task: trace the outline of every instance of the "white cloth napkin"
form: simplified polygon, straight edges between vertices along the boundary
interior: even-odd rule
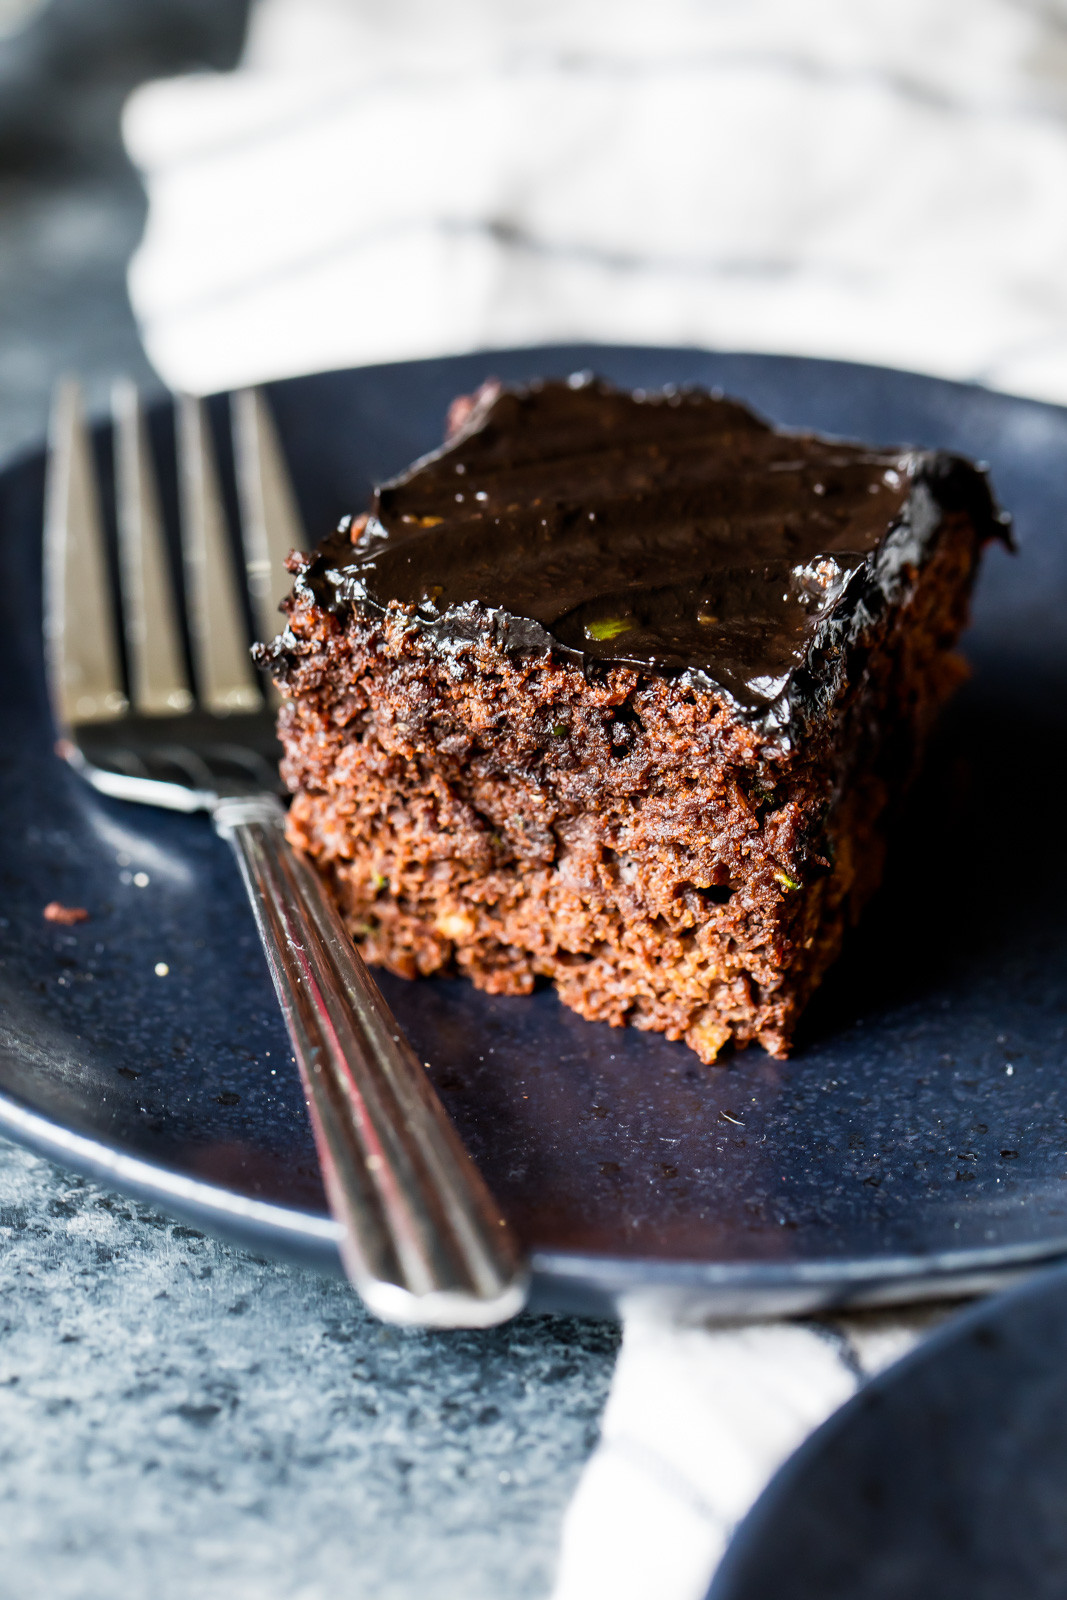
[[[1067,0],[617,0],[258,0],[241,70],[144,86],[125,110],[126,145],[145,178],[150,204],[146,235],[130,269],[130,292],[149,354],[168,384],[199,392],[324,368],[477,349],[572,340],[697,345],[842,357],[898,365],[1067,402]],[[602,1435],[566,1518],[556,1600],[699,1600],[731,1531],[783,1458],[871,1372],[919,1338],[929,1313],[714,1329],[631,1307]]]
[[[389,0],[260,0],[241,71],[148,85],[131,98],[124,123],[128,148],[146,179],[152,208],[129,282],[149,353],[167,380],[195,391],[330,366],[569,339],[784,351],[871,360],[1067,399],[1067,54],[1061,41],[1067,0],[685,0]]]
[[[624,1316],[623,1342],[601,1428],[601,1440],[585,1471],[565,1517],[559,1571],[553,1600],[701,1600],[733,1530],[783,1461],[867,1379],[912,1349],[924,1332],[948,1314],[944,1305],[804,1321],[711,1326],[692,1325],[634,1305]]]

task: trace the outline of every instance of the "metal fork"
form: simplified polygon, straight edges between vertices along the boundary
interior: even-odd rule
[[[68,379],[57,388],[50,439],[44,530],[46,660],[60,752],[93,786],[109,796],[211,815],[216,831],[232,846],[251,902],[307,1097],[329,1204],[342,1229],[342,1255],[348,1275],[369,1307],[386,1321],[436,1327],[487,1326],[513,1316],[525,1302],[527,1273],[516,1238],[455,1133],[436,1094],[308,862],[286,842],[272,718],[250,659],[238,575],[231,555],[207,412],[201,400],[182,395],[175,402],[181,536],[193,677],[190,681],[145,420],[133,384],[116,385],[112,431],[124,653],[120,645],[92,448],[76,383]],[[281,564],[290,547],[302,545],[299,522],[266,400],[257,390],[232,395],[233,436],[248,587],[258,630],[267,638],[277,628],[277,604],[289,586]]]

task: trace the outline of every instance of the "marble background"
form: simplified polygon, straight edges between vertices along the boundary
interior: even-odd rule
[[[366,1595],[378,1600],[517,1600],[544,1595],[551,1584],[561,1515],[596,1434],[618,1338],[613,1327],[558,1319],[523,1319],[502,1330],[456,1336],[392,1331],[368,1320],[347,1287],[243,1254],[0,1141],[0,1585],[7,1600],[323,1600]],[[219,0],[57,0],[22,34],[0,41],[0,458],[40,440],[53,379],[65,369],[81,372],[97,405],[118,372],[154,387],[125,297],[125,265],[143,227],[144,197],[118,143],[118,110],[132,82],[200,61],[225,67],[238,51],[243,7]]]
[[[616,1345],[614,1328],[558,1318],[524,1318],[492,1332],[447,1335],[389,1329],[368,1319],[346,1285],[252,1258],[6,1144],[0,1144],[0,1566],[10,1600],[215,1600],[323,1600],[366,1595],[378,1600],[515,1600],[548,1592],[562,1511],[594,1439]]]

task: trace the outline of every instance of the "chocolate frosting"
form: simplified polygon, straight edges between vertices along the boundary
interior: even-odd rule
[[[376,490],[369,515],[353,543],[346,526],[323,546],[306,577],[321,604],[383,611],[392,600],[412,608],[415,623],[443,648],[488,629],[513,652],[554,650],[593,669],[618,664],[718,688],[751,714],[765,714],[795,691],[813,652],[864,605],[866,614],[890,597],[906,566],[920,564],[946,510],[969,511],[981,538],[1005,531],[983,473],[962,459],[942,453],[873,449],[808,433],[777,430],[740,403],[701,390],[625,393],[586,375],[519,386],[487,385],[460,410],[461,420],[444,446]]]

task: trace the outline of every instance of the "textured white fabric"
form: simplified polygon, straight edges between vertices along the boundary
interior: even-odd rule
[[[151,213],[129,282],[149,353],[168,382],[199,390],[321,367],[489,347],[572,339],[706,345],[863,358],[1067,399],[1067,0],[780,0],[459,0],[445,7],[426,0],[264,0],[256,12],[245,64],[235,75],[204,75],[141,88],[126,108],[126,141],[147,182]]]
[[[690,1326],[635,1305],[626,1314],[622,1347],[602,1425],[600,1445],[585,1470],[565,1519],[558,1579],[551,1600],[702,1600],[731,1533],[781,1463],[867,1378],[909,1351],[927,1328],[945,1316],[945,1307],[929,1307],[811,1321],[710,1327]]]
[[[130,269],[130,291],[150,355],[169,384],[201,392],[320,368],[501,346],[573,340],[691,344],[872,360],[1067,401],[1067,0],[540,0],[259,0],[241,70],[145,86],[126,108],[126,142],[147,183],[150,207],[145,239]],[[931,1315],[921,1311],[830,1322],[707,1329],[632,1307],[602,1433],[566,1519],[556,1600],[700,1600],[731,1531],[781,1461],[875,1369],[911,1346]]]
[[[785,1323],[721,1329],[690,1328],[634,1312],[625,1320],[624,1340],[602,1426],[602,1441],[570,1506],[565,1526],[560,1575],[553,1600],[589,1600],[599,1595],[635,1600],[661,1596],[676,1600],[701,1600],[733,1525],[743,1516],[780,1462],[855,1389],[856,1377],[833,1342],[802,1325]]]

